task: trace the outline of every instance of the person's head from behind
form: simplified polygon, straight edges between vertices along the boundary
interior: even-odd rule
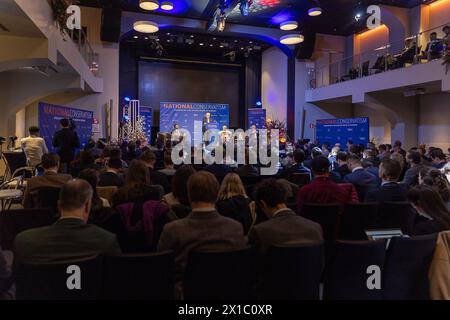
[[[432,149],[429,155],[433,163],[438,164],[445,161],[446,159],[446,157],[442,149],[438,148],[433,148],[435,149]]]
[[[61,127],[64,128],[69,128],[70,126],[70,121],[67,119],[61,119],[60,122]]]
[[[197,171],[190,165],[183,165],[177,169],[172,179],[172,192],[173,196],[177,199],[180,204],[187,206],[189,206],[189,201],[187,187],[187,180]]]
[[[191,175],[187,183],[187,187],[190,204],[193,209],[206,208],[214,208],[216,202],[218,198],[219,184],[216,177],[211,173],[204,171],[200,171]]]
[[[390,159],[391,159],[398,162],[400,164],[401,168],[402,171],[405,165],[405,159],[402,154],[398,152],[395,152],[390,155]]]
[[[29,129],[29,134],[32,136],[38,136],[40,132],[40,131],[39,127],[35,126],[30,126]]]
[[[359,145],[353,144],[349,146],[349,152],[350,154],[359,155],[361,154],[361,147]]]
[[[305,158],[305,154],[303,150],[299,149],[295,150],[293,155],[295,163],[300,164],[304,162]]]
[[[431,34],[430,32],[430,40],[433,41],[437,39],[437,33],[436,32],[432,32]]]
[[[350,155],[347,160],[348,168],[352,171],[357,168],[362,167],[362,163],[360,158],[356,155]]]
[[[108,160],[106,165],[108,171],[116,172],[116,173],[123,168],[123,164],[121,159],[113,158],[112,158]]]
[[[396,140],[394,143],[393,148],[395,152],[396,152],[400,151],[402,146],[402,142],[400,140]]]
[[[166,169],[170,169],[174,167],[174,166],[171,155],[170,153],[165,153],[164,158],[164,166]]]
[[[330,164],[329,159],[323,156],[318,156],[313,159],[311,166],[311,168],[313,172],[315,177],[328,177],[329,175],[329,168]]]
[[[262,210],[269,218],[273,216],[276,211],[286,208],[287,194],[286,188],[283,185],[283,184],[274,179],[266,179],[259,184],[256,188],[254,192],[254,199],[258,205]]]
[[[315,158],[323,155],[323,154],[322,150],[318,147],[314,147],[311,152],[312,159],[313,158]]]
[[[445,203],[436,189],[430,186],[426,185],[418,185],[408,191],[407,196],[408,199],[416,210],[420,213],[425,214],[429,216],[440,224],[447,229],[450,229],[450,213],[447,208]]]
[[[384,144],[380,144],[378,150],[379,148],[379,153],[381,154],[387,151],[387,146]]]
[[[85,165],[89,165],[94,164],[95,160],[94,156],[91,153],[91,152],[84,150],[83,149],[80,153],[79,158],[81,163]]]
[[[412,150],[408,152],[406,158],[406,162],[411,165],[419,165],[421,162],[422,157],[419,151],[414,151]]]
[[[331,153],[332,156],[337,156],[337,155],[340,151],[340,146],[336,146],[336,145],[332,148]]]
[[[372,149],[365,149],[363,152],[363,158],[372,158],[376,156],[376,151]]]
[[[130,188],[136,188],[141,187],[147,185],[151,185],[150,174],[148,169],[146,165],[143,161],[137,160],[133,160],[129,165],[126,177],[126,186]]]
[[[247,195],[245,189],[241,180],[238,174],[234,173],[229,173],[224,178],[219,190],[219,200],[224,200],[229,199],[236,196],[242,196],[246,198],[247,198]]]
[[[144,162],[147,166],[148,167],[154,168],[156,161],[156,156],[154,152],[150,150],[148,150],[142,154],[140,158],[140,160]]]
[[[341,166],[347,164],[348,156],[347,152],[343,151],[341,151],[337,153],[336,157],[336,161],[340,167]]]
[[[41,165],[46,172],[50,171],[57,172],[59,167],[60,159],[59,155],[55,153],[46,153],[48,154],[44,154],[41,159]]]
[[[112,148],[109,152],[109,157],[112,159],[122,159],[122,150],[119,148]]]
[[[81,219],[85,222],[87,222],[89,217],[89,213],[91,209],[92,200],[93,194],[93,189],[90,184],[86,181],[81,179],[74,179],[76,180],[71,180],[64,185],[61,189],[60,195],[58,203],[58,207],[62,217],[75,217]]]
[[[383,159],[383,160],[380,165],[379,173],[379,177],[385,182],[397,182],[401,174],[402,169],[400,164],[398,161],[391,159]]]
[[[436,189],[440,195],[444,202],[450,202],[450,185],[446,177],[440,170],[432,168],[428,168],[428,170],[422,169],[419,174],[419,181],[421,184],[430,186]]]
[[[97,170],[93,169],[85,169],[80,172],[78,179],[84,180],[89,183],[92,188],[93,192],[93,198],[99,198],[97,192],[97,188],[96,190],[99,180],[99,174]]]

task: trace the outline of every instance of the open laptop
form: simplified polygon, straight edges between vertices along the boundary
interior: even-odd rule
[[[397,229],[393,228],[394,229],[383,229],[365,230],[366,235],[369,240],[374,240],[372,241],[383,239],[387,239],[386,248],[388,248],[390,241],[391,238],[396,237],[407,237],[407,235],[404,235],[401,229]]]

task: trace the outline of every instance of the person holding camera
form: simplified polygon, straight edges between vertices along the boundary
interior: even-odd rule
[[[69,163],[73,161],[75,157],[75,150],[80,147],[80,143],[79,138],[74,125],[69,119],[61,119],[60,123],[62,128],[62,129],[56,132],[53,138],[53,147],[55,147],[58,155],[60,156],[61,170],[62,172],[67,173]]]

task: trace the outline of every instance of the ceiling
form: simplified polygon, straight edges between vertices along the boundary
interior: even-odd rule
[[[0,3],[0,35],[16,36],[45,37],[36,26],[21,9],[14,1],[10,0],[2,0]]]
[[[313,30],[316,32],[341,35],[349,35],[356,31],[360,31],[361,27],[360,23],[356,22],[354,18],[357,12],[364,12],[367,6],[374,4],[384,4],[410,8],[423,3],[433,2],[433,0],[356,0],[320,0],[319,3],[323,10],[323,14],[318,17],[309,17],[307,11],[311,7],[316,6],[316,0],[252,0],[253,2],[250,7],[248,16],[242,16],[237,6],[230,14],[227,19],[227,23],[234,23],[257,26],[278,28],[280,22],[288,20],[296,20],[300,22],[300,28],[303,30]],[[206,20],[208,20],[212,18],[220,0],[171,0],[174,4],[174,9],[169,13],[160,10],[151,13]],[[140,12],[146,12],[139,8],[139,0],[78,0],[81,5],[100,7],[118,7],[125,11]],[[228,3],[234,0],[224,0]]]

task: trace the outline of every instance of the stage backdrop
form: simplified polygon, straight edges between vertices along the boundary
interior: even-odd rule
[[[76,125],[76,130],[83,148],[92,136],[93,118],[93,112],[84,110],[70,108],[62,106],[48,104],[40,102],[38,106],[38,123],[41,135],[45,140],[50,151],[54,151],[52,144],[52,139],[55,132],[61,129],[60,120],[64,118],[73,119]]]
[[[257,130],[258,129],[264,129],[266,126],[266,109],[258,108],[252,108],[248,109],[248,125],[247,129],[249,129],[252,125],[256,125]]]
[[[144,117],[144,129],[148,143],[150,144],[151,142],[151,134],[153,121],[152,118],[152,107],[140,106],[140,116]]]
[[[358,144],[366,145],[369,141],[369,118],[362,118],[332,119],[317,120],[316,127],[316,140],[322,143],[328,143],[332,147],[335,143],[340,143],[342,148],[346,149],[346,144],[348,140],[352,140],[354,144]]]

